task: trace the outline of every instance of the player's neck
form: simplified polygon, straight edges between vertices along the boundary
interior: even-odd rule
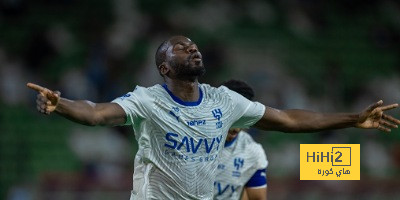
[[[197,78],[195,81],[175,80],[168,79],[165,81],[168,88],[174,95],[183,101],[192,102],[196,101],[198,100],[200,95],[198,87],[198,83]]]

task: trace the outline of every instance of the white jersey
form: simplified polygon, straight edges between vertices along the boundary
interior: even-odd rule
[[[213,199],[213,186],[218,163],[217,159],[221,150],[230,127],[248,127],[256,123],[264,114],[265,106],[259,103],[250,101],[235,92],[230,90],[223,86],[215,88],[205,84],[199,84],[200,97],[197,102],[184,102],[172,94],[165,85],[156,85],[148,88],[136,87],[134,91],[112,101],[121,106],[127,115],[126,125],[132,125],[139,148],[135,158],[133,180],[133,188],[130,199]]]
[[[260,181],[254,185],[246,185],[249,187],[266,187],[266,176],[265,168],[267,167],[268,163],[265,152],[261,145],[255,142],[248,133],[241,131],[235,139],[231,142],[226,144],[220,155],[219,160],[220,164],[218,166],[216,179],[214,183],[214,199],[227,199],[236,200],[240,199],[242,190],[252,177],[253,182],[257,182],[257,176],[264,176],[264,182]],[[260,174],[255,173],[260,170]]]

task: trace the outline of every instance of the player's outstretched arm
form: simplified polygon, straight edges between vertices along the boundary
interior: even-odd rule
[[[368,129],[378,129],[386,132],[390,132],[392,128],[397,128],[400,123],[400,120],[399,120],[383,112],[398,107],[398,104],[393,104],[382,107],[383,101],[381,100],[373,104],[360,113],[353,114],[347,113],[341,113],[327,114],[314,112],[303,110],[280,110],[272,108],[267,108],[262,119],[255,124],[256,127],[265,130],[273,130],[287,132],[314,132],[323,130],[353,127]]]
[[[32,89],[37,91],[38,93],[36,102],[38,111],[44,114],[48,115],[54,111],[67,118],[73,121],[86,125],[94,126],[95,125],[119,125],[124,124],[126,120],[126,116],[124,111],[118,104],[112,103],[95,103],[85,100],[76,100],[78,101],[70,100],[65,98],[61,98],[60,92],[56,91],[52,91],[48,89],[32,83],[28,83],[27,86]]]

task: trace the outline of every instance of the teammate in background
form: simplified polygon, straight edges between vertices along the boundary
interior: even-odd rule
[[[217,157],[222,148],[221,144],[225,139],[230,128],[247,128],[251,126],[264,130],[272,130],[286,132],[314,132],[329,129],[335,129],[351,127],[374,129],[390,132],[391,128],[396,128],[400,121],[382,112],[399,106],[396,104],[383,106],[381,100],[359,113],[341,113],[329,114],[319,113],[303,110],[280,110],[265,106],[257,102],[253,102],[223,86],[217,88],[198,83],[198,78],[205,73],[201,55],[195,43],[183,36],[175,36],[161,44],[155,55],[157,67],[166,84],[146,88],[138,86],[131,92],[109,103],[95,103],[85,100],[72,100],[61,98],[59,93],[31,83],[26,85],[38,92],[37,103],[38,112],[49,114],[54,111],[63,116],[76,122],[87,125],[130,125],[134,128],[135,137],[138,142],[139,148],[135,158],[133,180],[133,188],[130,199],[213,199],[213,184],[215,179],[218,162]]]
[[[268,165],[265,152],[261,145],[255,142],[248,133],[239,128],[235,128],[229,130],[224,147],[219,158],[219,162],[216,179],[214,185],[214,199],[237,200],[242,196],[242,199],[256,200],[267,199],[267,184],[266,169]],[[221,84],[227,88],[240,94],[250,100],[252,100],[254,96],[254,92],[251,87],[242,81],[234,80],[230,80]]]

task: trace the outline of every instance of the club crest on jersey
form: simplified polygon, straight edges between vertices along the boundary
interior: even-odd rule
[[[236,157],[234,160],[234,164],[233,162],[235,169],[236,167],[236,171],[234,171],[232,172],[232,176],[239,177],[240,177],[241,173],[239,170],[239,169],[243,167],[244,163],[244,159],[239,157]]]
[[[222,128],[223,122],[221,121],[220,120],[223,115],[221,109],[217,108],[219,109],[214,109],[212,112],[213,115],[216,120],[217,118],[218,122],[216,124],[216,129]]]
[[[215,119],[216,118],[219,122],[221,117],[222,117],[222,113],[221,109],[217,108],[219,109],[214,109],[212,112],[212,113]]]

